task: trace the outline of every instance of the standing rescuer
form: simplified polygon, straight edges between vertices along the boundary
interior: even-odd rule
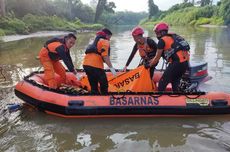
[[[172,88],[174,92],[179,92],[178,87],[182,76],[186,71],[189,65],[189,56],[190,58],[189,50],[190,48],[188,43],[180,36],[176,34],[172,34],[168,33],[169,27],[167,23],[162,22],[158,24],[153,29],[159,41],[157,45],[157,52],[155,57],[151,60],[150,65],[150,66],[154,66],[159,60],[161,56],[169,63],[164,73],[159,82],[158,91],[165,91],[166,87],[170,82],[172,84]]]
[[[98,82],[100,85],[100,93],[105,95],[108,91],[108,82],[105,71],[104,70],[104,62],[107,64],[111,71],[114,76],[116,76],[116,72],[111,63],[110,58],[110,39],[112,35],[112,33],[109,29],[105,28],[100,31],[97,32],[96,37],[93,43],[87,47],[85,54],[86,54],[84,58],[83,67],[88,77],[89,82],[91,87],[91,92],[95,94],[99,93],[98,86]]]
[[[155,56],[157,48],[157,43],[156,45],[155,41],[148,37],[143,37],[144,31],[139,25],[132,30],[132,35],[135,42],[136,42],[130,55],[123,70],[126,71],[127,68],[138,50],[139,52],[140,57],[141,55],[142,63],[140,65],[144,64],[148,68],[150,60]],[[154,72],[155,66],[152,66],[150,69],[150,76],[152,79]]]
[[[63,60],[69,71],[74,73],[75,74],[77,73],[72,62],[69,49],[73,47],[75,43],[76,39],[76,37],[74,34],[70,33],[63,38],[54,38],[47,41],[44,46],[40,51],[39,54],[39,58],[42,65],[44,69],[44,73],[45,75],[44,77],[49,87],[56,89],[58,87],[59,87],[57,82],[55,79],[55,73],[57,73],[61,78],[61,83],[67,83],[66,76],[66,71],[62,64],[61,64],[59,60]]]

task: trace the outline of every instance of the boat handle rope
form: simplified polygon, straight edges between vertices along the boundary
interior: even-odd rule
[[[182,95],[180,94],[176,94],[172,95],[168,94],[169,97],[178,97]]]
[[[112,98],[117,100],[124,99],[126,94],[124,94],[120,97],[116,97],[112,94],[111,93]],[[131,90],[127,90],[126,92],[133,92]],[[116,95],[119,95],[119,91],[118,94]]]
[[[189,99],[196,99],[200,97],[200,96],[204,94],[202,93],[199,94],[194,97],[190,97],[190,96],[185,94],[185,98],[186,97]]]
[[[157,98],[162,96],[164,94],[157,94],[159,95],[154,94],[150,94],[148,95],[154,98]]]
[[[122,99],[126,96],[125,95],[124,93],[121,97],[116,97],[112,94],[111,93],[112,98],[118,100]],[[118,95],[119,95],[119,94],[118,93]]]
[[[199,92],[201,93],[197,92],[198,93],[200,94],[187,94],[183,93],[179,94],[166,94],[170,97],[178,97],[184,95],[186,98],[191,99],[196,99],[200,97],[200,96],[206,94],[203,92]],[[159,97],[163,95],[163,94],[158,95],[154,95],[148,94],[152,97]],[[194,97],[190,97],[190,95],[197,95]]]

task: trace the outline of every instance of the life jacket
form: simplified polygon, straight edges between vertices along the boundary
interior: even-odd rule
[[[57,52],[56,53],[56,48],[64,44],[62,43],[64,42],[63,39],[57,39],[59,38],[55,39],[53,40],[55,41],[50,42],[45,44],[44,46],[48,52],[48,55],[50,59],[54,61],[59,60],[60,60],[60,58]],[[65,52],[68,52],[68,50],[65,46]]]
[[[97,35],[92,44],[89,44],[86,49],[85,54],[94,53],[100,55],[102,55],[100,54],[104,51],[102,49],[99,53],[97,46],[99,40],[102,39],[106,39],[105,36],[99,35]],[[110,46],[108,52],[108,53],[110,57]]]
[[[178,58],[180,58],[175,54],[179,51],[186,52],[188,54],[189,54],[190,46],[186,40],[180,36],[176,34],[168,34],[165,36],[161,38],[165,41],[166,49],[163,53],[163,57],[166,61],[175,60]],[[173,41],[172,43],[167,37],[171,37]],[[170,45],[169,47],[167,44],[167,43]]]
[[[63,44],[65,44],[65,42],[66,36],[64,37],[55,37],[51,39],[50,39],[47,41],[46,42],[44,45],[45,46],[53,42],[59,42]]]
[[[151,48],[150,47],[148,41],[151,39],[148,37],[146,38],[145,39],[144,44],[140,45],[141,44],[137,44],[137,48],[139,51],[139,53],[142,59],[148,60],[153,58],[155,56],[156,52],[157,51]]]

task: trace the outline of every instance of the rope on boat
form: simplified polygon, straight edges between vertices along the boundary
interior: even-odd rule
[[[112,94],[111,93],[112,98],[118,100],[125,98],[125,95],[127,94],[124,94],[120,97],[116,97]],[[131,93],[133,92],[129,90],[128,89],[125,93]],[[125,92],[117,92],[119,93],[123,93]],[[116,93],[116,95],[117,95],[117,94]]]
[[[201,95],[205,95],[204,94],[203,92],[196,92],[198,93],[195,97],[191,97],[187,94],[184,95],[189,99],[196,99],[200,97]]]

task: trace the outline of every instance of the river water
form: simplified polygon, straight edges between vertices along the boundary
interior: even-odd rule
[[[72,119],[65,119],[45,114],[29,107],[25,107],[19,111],[10,113],[6,109],[8,103],[21,103],[22,101],[15,96],[13,90],[14,85],[27,74],[40,68],[39,61],[35,59],[36,55],[43,44],[49,37],[42,37],[34,35],[21,40],[19,36],[6,38],[7,42],[0,42],[0,96],[0,151],[16,151],[20,152],[29,151],[64,151],[68,152],[79,151],[83,152],[94,151],[105,151],[114,152],[127,151],[134,152],[169,151],[183,152],[204,151],[219,152],[230,151],[230,115],[211,116],[181,117],[136,118]],[[209,75],[214,78],[206,83],[200,88],[204,91],[219,91],[230,92],[230,28],[209,28],[173,27],[171,31],[178,33],[187,39],[191,46],[191,60],[194,62],[208,62]],[[121,69],[125,64],[130,53],[134,43],[130,34],[131,27],[113,28],[114,35],[111,40],[111,57],[114,67]],[[94,37],[94,33],[80,33],[78,36],[77,44],[71,51],[71,55],[76,68],[82,68],[81,64],[84,54],[84,50],[89,41]],[[128,68],[136,67],[140,59],[137,54]],[[147,29],[144,34],[155,39],[151,29]]]

